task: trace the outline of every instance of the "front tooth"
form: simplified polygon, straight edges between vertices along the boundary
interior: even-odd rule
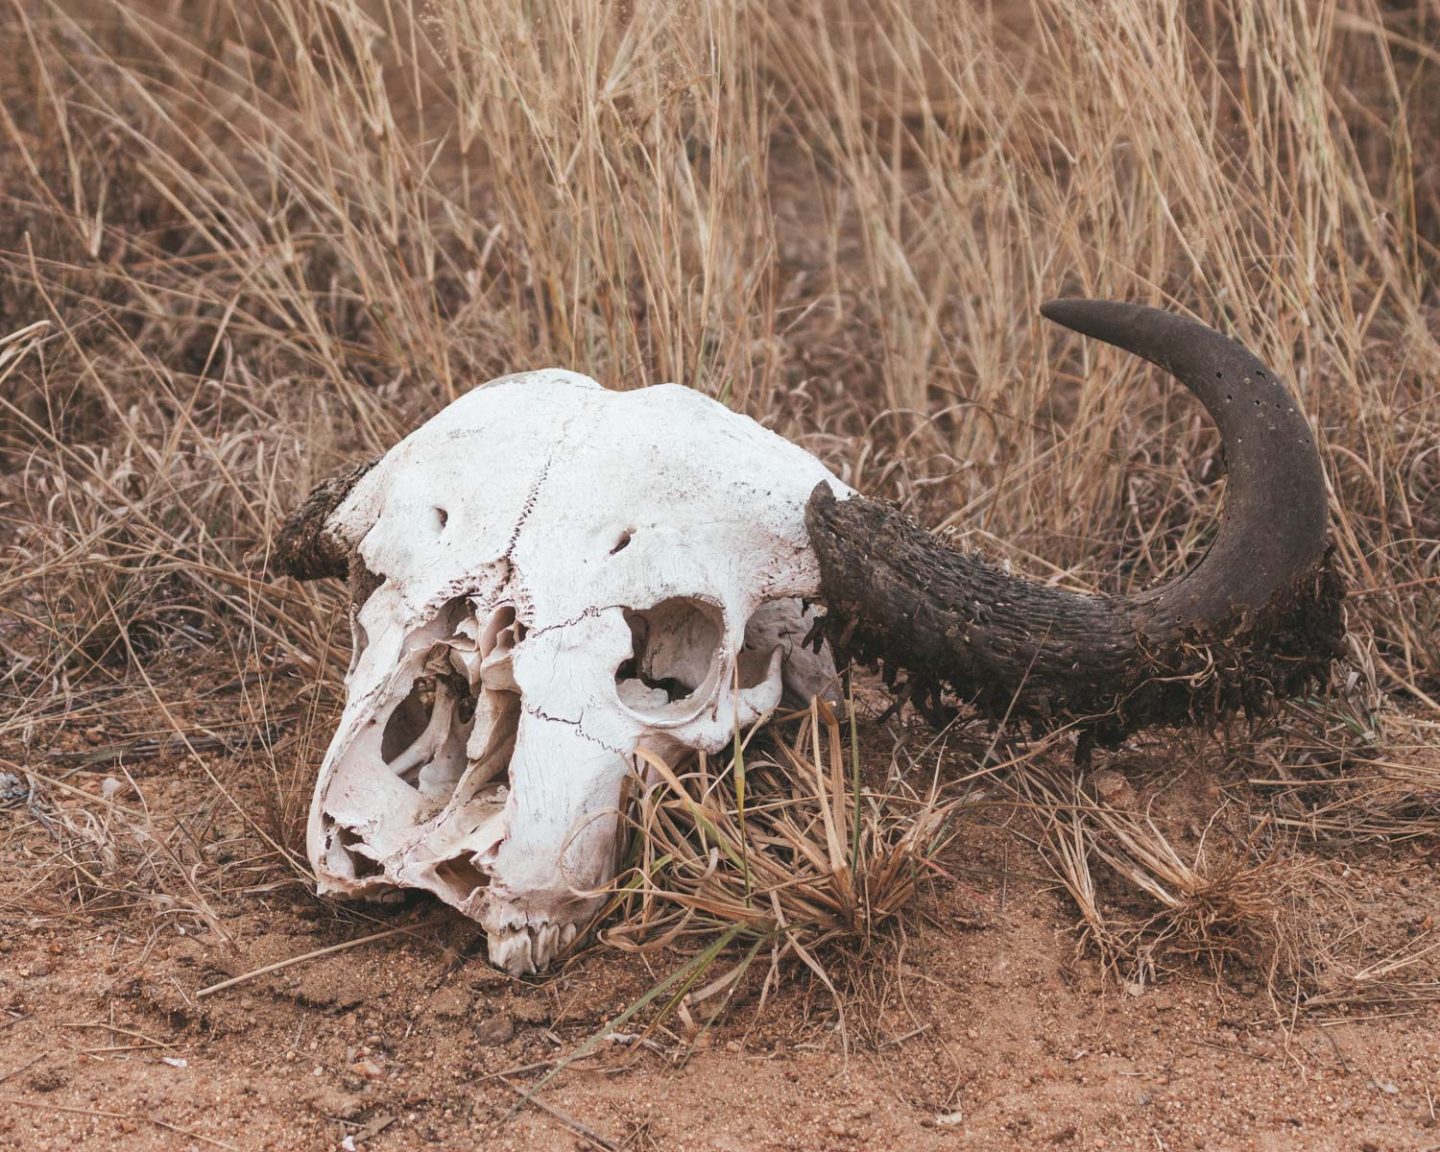
[[[534,957],[537,971],[542,971],[548,966],[555,953],[559,935],[559,926],[551,923],[547,923],[534,930],[535,934]]]
[[[489,957],[493,964],[515,976],[524,976],[534,973],[536,969],[533,956],[531,935],[525,928],[518,928],[489,934],[487,939]]]

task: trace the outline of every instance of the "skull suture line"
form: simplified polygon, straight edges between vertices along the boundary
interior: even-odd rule
[[[1050,318],[1163,365],[1195,394],[1218,425],[1227,466],[1225,513],[1203,560],[1176,579],[1128,598],[1078,595],[1027,581],[942,544],[888,505],[854,494],[809,454],[698,394],[671,384],[619,394],[563,370],[510,376],[465,395],[390,451],[378,464],[323,483],[280,530],[275,557],[294,577],[350,576],[354,641],[346,706],[317,781],[307,842],[321,892],[349,893],[424,888],[485,924],[492,961],[518,974],[542,969],[592,915],[616,865],[622,786],[638,748],[669,757],[686,748],[714,751],[777,705],[784,689],[807,698],[833,683],[832,659],[800,644],[815,622],[804,601],[824,604],[823,630],[845,655],[907,673],[906,697],[939,719],[942,688],[992,718],[1076,724],[1085,739],[1112,743],[1146,724],[1178,724],[1260,707],[1324,678],[1343,631],[1338,580],[1327,560],[1325,479],[1307,421],[1275,374],[1238,344],[1191,320],[1131,305],[1063,300],[1043,307]]]
[[[820,575],[805,532],[804,503],[818,482],[849,493],[815,458],[721,405],[678,385],[615,393],[580,375],[552,370],[505,378],[467,394],[401,443],[357,483],[331,522],[334,534],[358,541],[359,563],[380,582],[354,609],[354,649],[346,707],[321,771],[310,815],[309,851],[322,891],[345,893],[404,887],[429,890],[486,926],[492,962],[518,974],[542,969],[594,911],[597,889],[613,877],[622,787],[638,747],[672,758],[683,747],[713,752],[780,703],[783,686],[808,699],[831,684],[834,664],[800,645],[813,622],[799,598],[816,595]]]

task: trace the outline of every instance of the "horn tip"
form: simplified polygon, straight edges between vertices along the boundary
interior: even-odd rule
[[[1097,329],[1112,329],[1128,321],[1134,321],[1150,310],[1130,303],[1075,297],[1050,299],[1041,304],[1039,312],[1047,319],[1069,329],[1090,335],[1098,335]]]

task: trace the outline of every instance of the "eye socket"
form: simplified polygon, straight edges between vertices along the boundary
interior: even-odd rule
[[[651,709],[690,700],[716,667],[716,656],[723,634],[723,622],[719,607],[696,598],[679,597],[667,599],[645,610],[626,609],[624,615],[632,636],[632,654],[616,669],[615,678],[621,701],[631,708]]]

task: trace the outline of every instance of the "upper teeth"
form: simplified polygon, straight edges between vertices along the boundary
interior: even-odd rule
[[[526,924],[493,931],[488,934],[489,955],[492,962],[515,976],[529,975],[545,969],[559,952],[570,945],[577,935],[577,925],[547,922],[542,924]]]

